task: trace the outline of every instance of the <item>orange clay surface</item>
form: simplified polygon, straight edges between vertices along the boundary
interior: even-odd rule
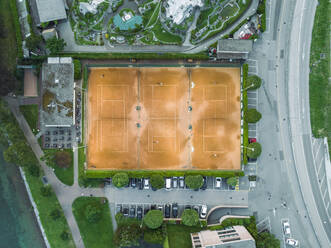
[[[87,156],[89,169],[129,169],[180,170],[194,169],[205,170],[209,169],[218,170],[235,170],[240,169],[240,68],[150,68],[90,68],[88,87],[87,116]]]

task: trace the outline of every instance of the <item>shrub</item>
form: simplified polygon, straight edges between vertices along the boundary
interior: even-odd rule
[[[92,223],[96,223],[96,222],[100,221],[102,213],[100,206],[96,204],[88,204],[85,210],[85,216],[88,222]]]
[[[67,168],[71,165],[72,161],[72,157],[70,153],[66,151],[57,151],[54,158],[57,165],[62,168]]]
[[[112,181],[114,186],[118,188],[124,187],[124,186],[128,185],[129,181],[129,179],[128,174],[124,173],[117,173],[113,176]]]
[[[155,229],[160,227],[162,225],[163,221],[163,213],[159,210],[151,210],[144,216],[143,220],[147,227],[151,229]]]
[[[262,152],[262,148],[260,144],[256,142],[255,143],[251,143],[248,145],[247,152],[247,156],[251,158],[258,158],[256,157],[260,156],[261,152]]]
[[[76,80],[80,80],[82,78],[82,74],[81,73],[82,69],[80,60],[76,59],[73,60],[74,68],[74,79]]]
[[[60,218],[61,216],[61,211],[58,209],[53,209],[55,210],[51,211],[50,215],[54,221],[55,220],[56,220]]]
[[[120,212],[118,212],[115,216],[115,218],[117,225],[120,225],[125,219],[124,215]]]
[[[60,236],[62,240],[68,240],[69,238],[69,233],[68,232],[64,230],[61,234]]]
[[[187,226],[196,226],[199,222],[199,217],[197,212],[193,209],[185,209],[181,217],[182,223]]]
[[[164,187],[164,178],[159,174],[155,174],[151,176],[151,187],[155,189],[160,189]]]
[[[31,175],[35,177],[39,177],[40,175],[40,170],[38,166],[36,165],[30,165],[28,168],[28,170],[30,174]]]
[[[197,189],[201,188],[201,187],[203,184],[203,177],[200,175],[190,175],[185,177],[185,182],[188,187],[192,189]]]
[[[231,177],[227,179],[227,184],[233,186],[233,187],[236,186],[237,182],[237,178],[235,177]]]
[[[42,196],[47,197],[48,197],[52,195],[52,189],[50,185],[45,185],[47,186],[43,186],[40,188],[41,194]]]
[[[258,122],[261,118],[262,117],[261,113],[256,110],[257,109],[252,108],[250,109],[248,109],[244,117],[245,117],[245,120],[249,123],[254,123]]]
[[[261,87],[262,82],[261,78],[255,75],[254,75],[247,77],[247,84],[246,89],[251,90],[257,89]]]
[[[136,246],[140,243],[138,242],[141,235],[141,231],[139,225],[136,223],[131,223],[133,224],[124,225],[120,225],[116,230],[114,237],[114,244],[118,247],[127,247]]]
[[[57,39],[57,37],[55,37],[48,39],[46,42],[46,48],[49,49],[51,54],[56,54],[63,51],[65,46],[66,46],[66,41],[65,43],[64,39]]]

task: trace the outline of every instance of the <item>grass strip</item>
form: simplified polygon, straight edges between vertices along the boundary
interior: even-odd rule
[[[30,105],[23,105],[19,106],[20,110],[30,127],[30,128],[34,134],[37,134],[38,116],[38,105],[36,104],[32,104]]]
[[[195,226],[191,227],[180,224],[167,224],[167,229],[168,237],[169,247],[174,248],[190,248],[192,247],[192,243],[190,233],[198,232],[202,230],[203,229],[199,226]]]
[[[330,73],[330,28],[331,6],[330,2],[327,0],[320,0],[316,10],[313,30],[312,34],[312,38],[310,60],[309,90],[311,123],[313,135],[317,138],[326,137],[328,138],[329,146],[329,151],[331,155],[331,85],[329,81]]]
[[[245,122],[245,117],[243,120],[243,164],[247,165],[248,161],[247,155],[247,151],[246,147],[248,146],[248,124],[246,120]],[[243,83],[242,88],[245,89],[246,89],[247,85],[248,69],[248,64],[244,64],[242,68],[243,76]],[[243,93],[243,110],[244,116],[247,112],[248,108],[248,101],[247,94],[247,90],[244,90]]]
[[[113,240],[113,230],[109,207],[108,202],[106,198],[88,197],[79,197],[74,201],[72,206],[74,215],[77,223],[79,227],[82,238],[86,248],[110,248],[114,247]],[[92,204],[99,207],[101,211],[101,218],[98,222],[94,223],[89,222],[86,218],[85,212],[88,205]]]
[[[157,20],[158,19],[161,5],[161,0],[160,0],[155,9],[145,28],[146,29],[150,26],[154,25]]]
[[[22,38],[22,37],[20,25],[18,13],[16,0],[9,0],[10,10],[12,16],[15,32],[16,37],[17,55],[19,58],[23,58]]]

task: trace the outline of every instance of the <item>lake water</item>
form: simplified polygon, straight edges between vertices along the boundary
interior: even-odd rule
[[[3,158],[3,152],[0,147],[0,248],[44,248],[45,246],[39,227],[36,220],[32,206],[30,203],[24,183],[16,166],[6,163]]]

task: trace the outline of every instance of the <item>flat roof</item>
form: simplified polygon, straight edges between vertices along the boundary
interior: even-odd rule
[[[49,126],[69,126],[73,125],[73,114],[74,110],[73,106],[74,96],[74,67],[72,63],[44,63],[42,69],[42,102],[41,121],[42,125]]]
[[[57,20],[66,19],[67,17],[63,0],[35,0],[36,2],[39,18],[39,19],[41,23],[46,22]]]
[[[251,51],[252,51],[253,45],[253,41],[251,40],[233,39],[223,39],[225,40],[220,40],[218,41],[217,52],[230,52],[247,53]]]

